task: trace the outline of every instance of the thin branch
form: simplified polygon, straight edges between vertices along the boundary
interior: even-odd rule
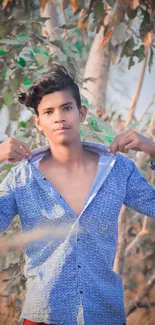
[[[126,227],[126,213],[125,215],[126,210],[126,206],[123,205],[123,206],[120,213],[118,221],[118,234],[119,232],[118,240],[117,253],[115,258],[114,267],[114,271],[119,274],[121,274],[123,273],[124,263],[124,253],[126,245],[125,231]]]
[[[127,26],[128,28],[136,37],[138,39],[143,43],[143,40],[137,32],[130,26],[128,21],[125,19],[123,19],[123,21]],[[155,44],[153,42],[151,47],[155,48]]]
[[[0,297],[3,293],[3,291],[5,291],[11,283],[13,283],[16,278],[23,273],[23,268],[16,276],[12,277],[10,281],[9,280],[9,284],[8,282],[7,284],[0,292]]]
[[[127,305],[126,310],[126,316],[129,316],[134,310],[135,312],[135,309],[139,307],[139,304],[141,304],[144,298],[147,297],[151,289],[154,287],[155,283],[155,274],[153,274],[147,283],[145,287],[142,291],[140,295],[135,299],[133,300]]]
[[[140,124],[143,119],[145,115],[149,109],[153,104],[155,104],[154,100],[155,98],[155,94],[154,94],[151,101],[150,102],[146,108],[139,121],[138,120],[138,124],[139,122]]]
[[[129,110],[127,119],[125,123],[125,127],[127,127],[129,125],[133,118],[135,111],[137,102],[139,97],[143,82],[146,68],[148,56],[148,52],[147,54],[144,58],[142,62],[141,70],[137,85],[136,90],[131,103]]]
[[[153,132],[153,131],[155,128],[155,110],[152,114],[152,116],[147,132],[148,136],[152,136]]]
[[[145,216],[143,221],[143,225],[141,230],[134,239],[127,247],[125,251],[125,257],[130,253],[134,246],[136,246],[138,241],[143,237],[149,234],[149,232],[146,227],[147,225],[147,216]]]

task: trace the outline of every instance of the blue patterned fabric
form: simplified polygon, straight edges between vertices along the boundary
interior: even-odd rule
[[[132,161],[119,154],[113,156],[105,150],[108,148],[103,145],[92,143],[83,143],[86,149],[91,150],[99,154],[99,163],[96,177],[85,202],[83,210],[79,216],[76,215],[61,195],[47,179],[43,177],[37,166],[39,160],[44,156],[50,153],[48,146],[35,150],[31,159],[21,163],[13,168],[0,186],[0,230],[2,231],[8,227],[15,215],[19,214],[23,230],[28,231],[40,226],[69,227],[68,235],[60,238],[45,238],[25,245],[26,258],[25,273],[27,280],[27,294],[20,321],[25,318],[35,322],[43,322],[48,324],[67,325],[122,325],[125,321],[123,289],[121,277],[113,271],[113,264],[116,252],[118,231],[118,215],[123,204],[147,216],[155,217],[155,190],[151,187],[140,173]]]

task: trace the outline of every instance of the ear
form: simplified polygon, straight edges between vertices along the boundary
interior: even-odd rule
[[[84,105],[82,105],[80,109],[80,122],[84,122],[85,119],[87,114],[87,107]]]
[[[40,125],[40,120],[38,115],[33,115],[33,121],[35,125],[39,131],[42,131],[42,129]]]

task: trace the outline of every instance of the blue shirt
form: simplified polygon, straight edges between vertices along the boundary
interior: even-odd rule
[[[27,294],[21,316],[21,323],[24,318],[37,322],[43,322],[48,324],[67,325],[123,325],[125,319],[123,289],[121,276],[113,271],[113,264],[116,251],[118,235],[118,215],[123,204],[147,216],[155,217],[155,189],[151,187],[140,173],[132,161],[119,154],[113,156],[104,150],[108,149],[103,145],[92,143],[83,143],[85,148],[99,154],[99,161],[98,170],[93,184],[87,197],[81,214],[77,216],[58,191],[42,174],[38,169],[37,162],[51,152],[48,146],[33,151],[33,157],[13,168],[0,186],[0,230],[2,231],[9,226],[14,216],[19,214],[23,230],[27,231],[43,225],[57,227],[69,226],[68,235],[60,238],[50,238],[29,243],[25,247],[26,256],[25,273],[27,280]]]

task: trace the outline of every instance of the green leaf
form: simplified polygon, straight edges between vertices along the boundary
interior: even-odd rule
[[[26,128],[27,124],[26,122],[22,121],[19,123],[19,127],[24,128]]]
[[[133,57],[131,57],[129,58],[128,69],[130,69],[134,64],[134,62]]]
[[[32,85],[32,81],[27,78],[24,78],[23,82],[24,86],[31,86]]]
[[[140,48],[134,51],[133,52],[133,56],[139,57],[138,58],[140,63],[143,59],[144,57],[144,45],[141,45]]]
[[[80,52],[82,52],[83,48],[84,48],[84,44],[83,41],[77,41],[75,44],[76,49]]]
[[[19,60],[17,62],[20,66],[25,67],[26,66],[26,62],[24,58],[23,57],[19,57]]]
[[[1,44],[12,45],[18,45],[19,43],[19,41],[14,39],[8,39],[10,38],[6,39],[1,39],[0,42]]]
[[[16,90],[20,82],[17,78],[10,78],[9,81],[9,85],[11,90],[14,91]]]
[[[106,1],[112,8],[113,4],[114,6],[115,0],[106,0]]]
[[[63,24],[65,25],[62,25],[58,28],[67,29],[75,29],[76,27],[76,25],[74,24],[67,24],[69,25]]]
[[[13,93],[12,93],[8,91],[6,91],[3,95],[4,103],[9,106],[12,105],[13,101]]]
[[[132,36],[130,39],[126,41],[123,49],[122,54],[121,56],[123,57],[125,55],[128,57],[132,56],[133,52],[133,49],[135,46],[136,45],[134,40]]]
[[[4,55],[6,52],[6,50],[5,52],[3,48],[0,48],[0,56]]]
[[[109,136],[105,136],[105,141],[110,144],[113,142],[114,138],[115,137]]]
[[[129,7],[128,6],[127,13],[127,14],[130,19],[134,19],[137,15],[137,10],[138,9],[134,10]]]
[[[148,61],[149,68],[149,72],[151,72],[151,69],[153,64],[154,52],[152,48],[151,48],[150,52],[149,63]]]
[[[44,67],[44,65],[48,62],[48,58],[47,55],[46,55],[42,53],[35,53],[35,58],[37,62],[40,67]]]
[[[97,1],[94,8],[94,13],[95,23],[98,24],[101,20],[103,16],[104,10],[104,3],[100,0],[101,1]]]

